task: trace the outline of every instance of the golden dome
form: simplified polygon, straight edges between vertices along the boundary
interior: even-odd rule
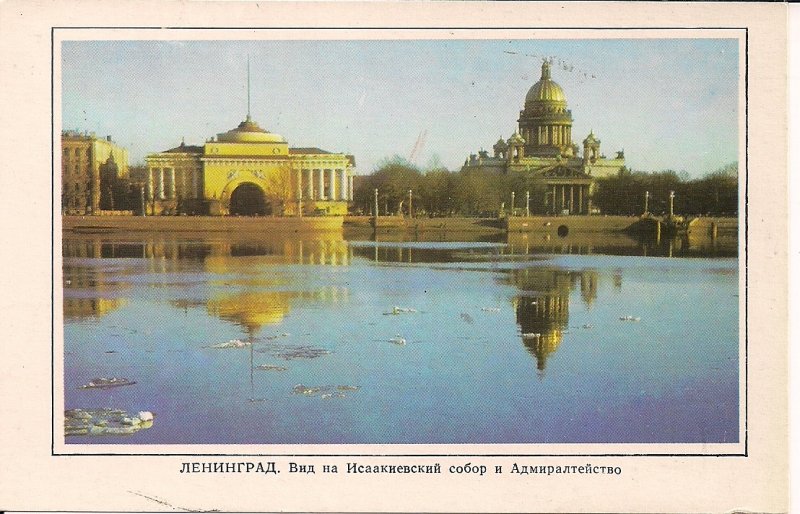
[[[217,138],[219,142],[252,143],[284,143],[286,142],[282,136],[278,134],[271,133],[263,129],[247,115],[246,119],[240,123],[237,127],[227,132],[218,134]]]
[[[550,65],[546,60],[542,66],[542,73],[540,81],[533,85],[527,93],[525,102],[528,103],[544,101],[551,102],[561,102],[566,103],[566,97],[562,88],[558,84],[551,80],[550,73]]]
[[[277,324],[281,322],[290,309],[290,300],[294,293],[276,291],[274,292],[248,292],[235,295],[228,295],[212,296],[208,301],[206,306],[209,313],[222,319],[245,327],[250,333],[254,333],[264,326]]]

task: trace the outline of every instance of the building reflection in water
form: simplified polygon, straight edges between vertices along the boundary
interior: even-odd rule
[[[213,275],[208,284],[241,286],[242,292],[237,294],[213,293],[204,305],[210,314],[241,326],[250,334],[256,333],[261,326],[280,322],[289,310],[290,300],[296,298],[338,302],[347,299],[348,290],[342,287],[326,286],[310,292],[286,292],[264,291],[265,286],[291,287],[287,279],[268,272],[268,266],[297,264],[306,265],[344,266],[351,264],[354,253],[339,233],[314,234],[313,241],[283,236],[256,236],[232,234],[188,235],[138,234],[134,236],[118,234],[65,234],[62,242],[64,290],[64,315],[66,320],[100,317],[126,304],[125,298],[118,298],[122,291],[132,286],[125,276],[148,273],[167,283],[170,274],[184,272],[188,269],[203,271]],[[99,259],[144,259],[144,266],[109,266],[85,261]],[[179,300],[172,304],[184,308],[196,306],[193,301]],[[231,274],[243,275],[237,279],[220,278]]]
[[[207,298],[184,298],[171,301],[172,306],[182,309],[204,308],[209,315],[238,326],[246,333],[249,349],[246,365],[249,376],[249,402],[256,402],[264,400],[256,397],[254,374],[254,344],[259,333],[264,327],[280,324],[289,313],[293,302],[300,301],[342,302],[348,300],[349,290],[346,286],[326,285],[320,287],[298,282],[304,275],[276,272],[273,267],[283,265],[314,265],[337,266],[349,265],[353,257],[351,250],[340,234],[329,234],[314,234],[314,240],[288,237],[213,234],[200,237],[150,234],[133,238],[115,234],[86,236],[70,235],[63,239],[64,307],[65,319],[70,320],[100,316],[125,304],[124,298],[102,298],[114,291],[118,294],[126,275],[150,275],[171,288],[176,287],[175,276],[189,271],[202,273],[210,292]],[[141,259],[145,263],[105,265],[103,259]]]
[[[210,235],[206,237],[176,236],[154,234],[136,235],[136,242],[121,235],[65,235],[62,244],[63,257],[80,259],[135,258],[169,262],[184,261],[204,261],[216,257],[263,257],[262,262],[273,264],[297,264],[348,265],[352,259],[352,253],[340,233],[323,233],[314,235],[313,240],[280,236],[255,236],[231,234]]]
[[[73,321],[88,318],[99,318],[125,305],[127,300],[120,298],[73,298],[65,297],[63,301],[63,312],[65,321]]]
[[[597,298],[598,274],[593,270],[586,270],[578,272],[540,268],[529,268],[511,271],[509,281],[523,292],[512,300],[523,344],[536,359],[538,374],[543,377],[548,358],[557,351],[563,340],[564,333],[568,326],[570,293],[579,286],[582,299],[589,309]]]
[[[588,255],[596,254],[665,257],[736,257],[738,253],[738,241],[736,236],[713,238],[709,235],[701,233],[693,233],[689,236],[666,238],[659,240],[649,237],[639,236],[622,232],[570,232],[564,238],[554,234],[535,232],[528,233],[520,232],[509,232],[506,239],[507,247],[505,253],[516,255],[547,254],[565,254]]]
[[[65,321],[74,321],[89,318],[100,318],[120,308],[126,304],[125,298],[119,297],[121,291],[129,287],[129,284],[117,277],[117,273],[106,269],[64,264],[63,269],[64,292],[63,303],[63,313]]]

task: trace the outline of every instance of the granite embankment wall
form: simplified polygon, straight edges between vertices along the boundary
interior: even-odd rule
[[[687,229],[688,236],[697,235],[729,236],[734,236],[738,234],[738,218],[733,218],[698,217],[691,220]]]
[[[223,217],[201,216],[86,216],[65,216],[61,218],[62,230],[86,233],[105,232],[212,232],[288,233],[297,232],[342,230],[343,217]]]
[[[377,222],[378,231],[424,231],[457,232],[463,233],[470,232],[503,232],[504,228],[500,220],[493,218],[477,218],[459,217],[437,218],[408,218],[397,216],[379,216]],[[373,230],[373,218],[368,216],[347,216],[344,221],[345,228]]]
[[[567,227],[568,232],[620,232],[625,231],[632,225],[638,221],[639,217],[617,216],[536,216],[532,217],[515,217],[507,218],[508,232],[540,232],[544,233],[557,232],[560,227]]]
[[[129,232],[207,232],[284,233],[340,230],[344,227],[353,230],[373,230],[372,218],[364,216],[331,217],[238,217],[184,216],[65,216],[61,218],[62,230],[80,233]],[[484,218],[405,218],[394,216],[378,217],[378,230],[382,232],[416,232],[496,234],[505,232],[520,233],[558,234],[565,227],[570,234],[581,233],[625,233],[640,220],[636,217],[616,216],[556,216],[515,217],[502,219]],[[711,235],[715,231],[721,236],[735,236],[738,231],[738,220],[734,218],[697,218],[691,221],[688,230],[689,235]]]
[[[627,229],[639,219],[635,217],[615,216],[550,216],[516,217],[500,219],[492,218],[406,218],[394,216],[378,217],[378,229],[389,231],[403,230],[412,231],[483,232],[529,232],[554,233],[562,226],[566,226],[570,232],[619,232]],[[359,228],[373,229],[372,217],[345,217],[344,227]]]

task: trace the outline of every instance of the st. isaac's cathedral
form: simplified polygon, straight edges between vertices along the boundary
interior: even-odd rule
[[[505,140],[501,137],[493,146],[493,157],[485,150],[469,156],[461,171],[482,171],[508,174],[521,173],[529,174],[532,180],[542,185],[545,191],[543,202],[544,212],[556,214],[589,214],[593,212],[591,200],[595,179],[616,174],[625,164],[623,151],[617,151],[615,158],[608,158],[600,152],[600,141],[592,131],[583,141],[583,152],[579,155],[579,146],[572,141],[572,118],[563,89],[551,79],[551,65],[546,61],[542,64],[541,79],[528,90],[518,121],[518,128],[511,137]]]

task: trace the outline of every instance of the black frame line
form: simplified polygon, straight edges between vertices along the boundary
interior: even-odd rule
[[[383,458],[396,457],[467,457],[490,458],[525,457],[710,457],[749,457],[748,447],[749,439],[748,419],[749,389],[748,361],[749,349],[748,301],[749,269],[748,239],[749,193],[749,27],[700,26],[696,27],[546,27],[523,26],[503,27],[437,27],[433,26],[375,27],[316,27],[310,26],[268,27],[217,26],[213,27],[95,26],[51,26],[51,171],[51,395],[51,457],[101,457],[106,456],[165,457],[169,456],[189,458],[208,457],[264,457],[277,458],[300,457],[376,457]],[[54,303],[55,277],[55,95],[54,85],[55,55],[55,30],[251,30],[285,31],[312,30],[319,31],[358,30],[480,30],[488,31],[525,30],[547,31],[580,30],[616,31],[635,30],[668,30],[672,31],[693,30],[744,30],[744,88],[745,104],[744,237],[744,381],[744,453],[707,454],[703,453],[579,453],[575,454],[523,453],[435,453],[423,454],[401,453],[325,453],[321,454],[307,453],[91,453],[55,453],[55,379],[54,375],[55,359],[55,307]],[[446,443],[440,446],[456,446],[460,445]],[[610,444],[640,444],[636,443],[605,443]],[[373,446],[393,446],[376,444]],[[597,444],[593,443],[574,443],[579,444]],[[545,443],[528,443],[532,445]]]

